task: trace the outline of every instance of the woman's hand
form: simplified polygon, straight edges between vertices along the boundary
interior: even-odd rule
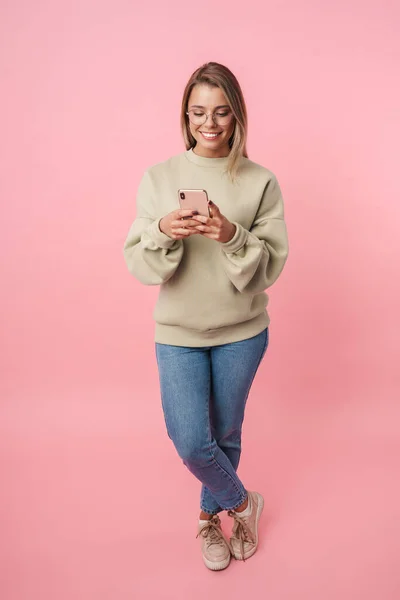
[[[177,209],[168,214],[161,219],[159,223],[159,229],[168,236],[173,239],[179,239],[186,238],[193,235],[201,233],[193,226],[198,225],[198,222],[187,218],[188,217],[199,214],[197,213],[199,212],[188,209]],[[186,220],[182,218],[186,217]]]
[[[204,236],[223,243],[230,241],[233,237],[236,231],[236,226],[232,223],[222,214],[217,206],[209,199],[209,204],[211,212],[211,217],[205,217],[201,215],[194,215],[191,221],[199,221],[202,223],[197,225],[193,228],[195,229]]]

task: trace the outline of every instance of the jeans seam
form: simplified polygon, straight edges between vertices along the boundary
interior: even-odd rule
[[[231,476],[220,466],[215,457],[211,449],[212,442],[209,445],[209,449],[212,459],[217,467],[230,479],[240,495],[242,499],[239,503],[230,508],[224,508],[224,510],[234,510],[243,503],[247,496],[247,494],[243,495],[241,491],[237,486],[235,482]],[[269,333],[268,326],[265,330],[265,342],[258,361],[257,365],[255,369],[249,386],[246,395],[245,402],[247,402],[248,396],[253,383],[254,379],[264,355],[269,341]],[[203,511],[209,514],[214,514],[216,513],[211,513],[205,510]],[[200,510],[203,510],[202,506]]]
[[[211,373],[210,371],[210,376],[208,380],[207,398],[210,399],[211,383]],[[201,503],[200,507],[201,509],[202,510],[208,514],[217,514],[216,512],[204,509],[204,505]],[[209,399],[208,402],[208,409],[206,405],[206,415],[208,422],[209,420]],[[211,441],[209,441],[208,444],[208,451],[210,452]],[[211,429],[211,424],[210,427],[210,435],[212,438]],[[210,366],[210,370],[211,372],[211,368]]]
[[[210,455],[215,467],[230,481],[238,494],[242,497],[243,497],[243,493],[242,492],[230,474],[218,463],[212,450],[212,442],[210,442],[209,445],[209,449]],[[239,506],[244,500],[246,496],[244,496],[243,500],[236,506]],[[221,507],[225,509],[223,510],[229,510],[223,507]]]
[[[243,495],[241,491],[238,487],[236,483],[229,473],[224,470],[220,465],[216,459],[214,454],[212,450],[212,440],[209,441],[208,449],[212,460],[215,466],[220,470],[223,475],[230,480],[234,487],[236,491],[239,495]],[[207,397],[210,398],[210,394],[211,388],[210,390],[211,380],[211,373],[208,380],[208,384]],[[212,439],[211,431],[210,427],[210,436]],[[209,404],[208,406],[208,414],[209,412]],[[210,368],[211,371],[211,365]]]

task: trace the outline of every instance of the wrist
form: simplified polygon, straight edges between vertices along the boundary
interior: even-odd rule
[[[224,241],[224,243],[227,243],[232,240],[236,232],[236,225],[232,223],[231,226],[231,232],[227,240]]]
[[[221,244],[221,247],[224,252],[228,254],[237,252],[239,250],[246,244],[249,235],[249,231],[243,227],[240,223],[234,222],[236,228],[235,233],[231,240],[225,243]]]

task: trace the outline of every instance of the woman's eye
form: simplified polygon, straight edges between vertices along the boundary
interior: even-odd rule
[[[217,114],[217,116],[223,117],[228,115],[230,113],[228,112],[224,112],[222,113],[220,112],[215,113]]]
[[[201,113],[197,112],[197,114],[195,111],[194,115],[198,117],[203,116],[204,116],[204,113],[200,112]]]

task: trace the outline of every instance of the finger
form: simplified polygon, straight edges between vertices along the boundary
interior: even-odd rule
[[[211,239],[217,239],[216,235],[214,233],[204,232],[199,232],[199,234],[203,237],[205,237]]]
[[[211,209],[217,211],[215,212],[220,212],[220,210],[218,206],[211,200],[209,200],[209,206]]]
[[[194,214],[198,214],[198,211],[190,209],[179,209],[176,211],[176,216],[181,218],[184,217],[192,216]]]
[[[211,233],[213,230],[214,229],[210,227],[205,225],[196,225],[198,226],[194,228],[202,232],[204,232]]]
[[[204,224],[209,225],[211,224],[211,219],[212,218],[201,215],[197,215],[193,216],[192,220],[200,222]]]
[[[222,215],[218,206],[210,200],[209,201],[209,208],[211,215],[212,218],[217,217],[222,217]]]
[[[183,237],[187,237],[194,234],[194,233],[198,233],[200,232],[196,232],[196,230],[192,228],[190,229],[181,228],[179,229],[174,230],[174,234],[177,235],[179,235]]]
[[[188,220],[184,220],[184,222],[180,221],[182,220],[172,221],[171,223],[171,227],[178,227],[182,228],[184,224],[184,227],[192,227],[199,224],[198,221],[196,221],[192,219]]]

